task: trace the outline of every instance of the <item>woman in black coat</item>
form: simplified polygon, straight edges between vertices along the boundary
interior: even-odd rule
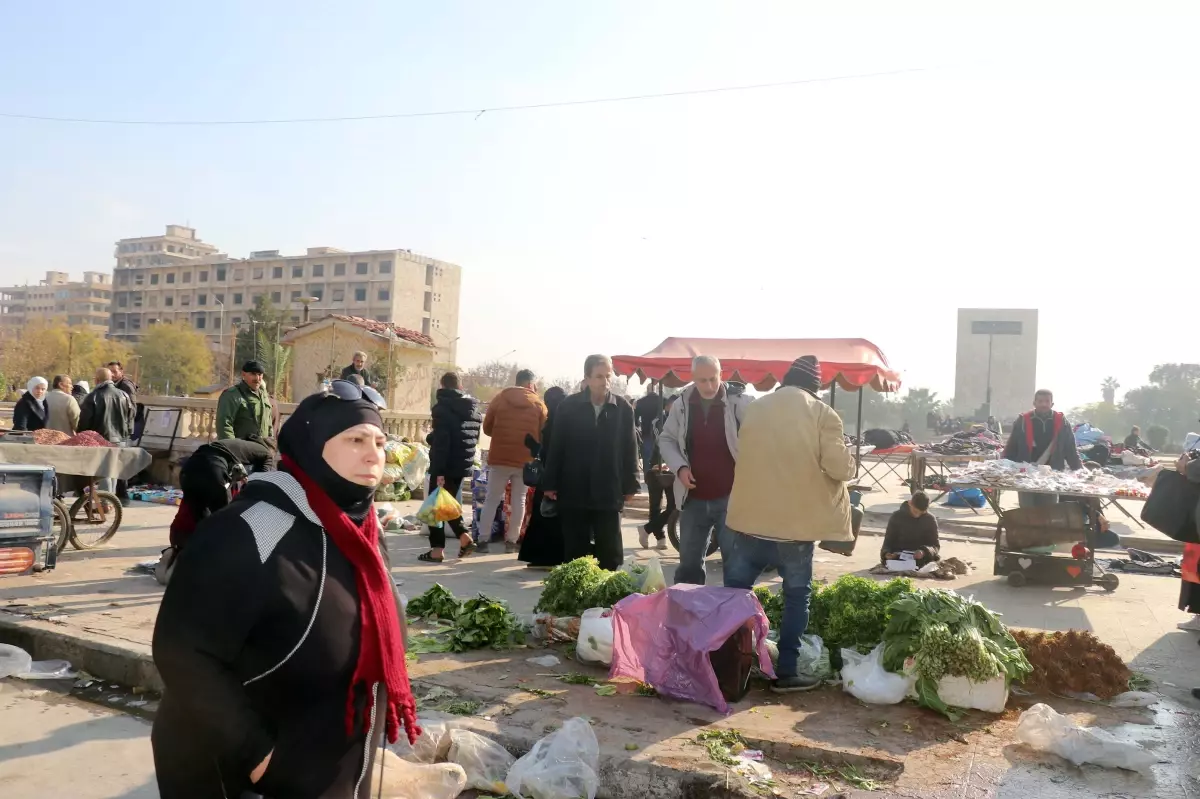
[[[419,733],[404,658],[404,625],[372,501],[384,467],[384,441],[378,393],[338,380],[327,393],[310,396],[301,403],[279,432],[280,470],[255,474],[231,504],[203,520],[178,558],[160,608],[153,636],[153,658],[165,687],[151,737],[158,786],[162,799],[218,799],[256,794],[269,799],[367,799],[384,760],[376,757],[385,739],[395,742],[402,724],[411,743]]]
[[[482,423],[478,400],[460,391],[458,375],[451,372],[443,375],[432,411],[432,430],[426,440],[430,447],[429,491],[439,487],[457,497],[463,481],[472,471]],[[430,550],[417,558],[420,562],[443,562],[446,539],[444,524],[429,526]],[[461,516],[446,522],[458,537],[460,545],[459,558],[468,556],[477,549]]]
[[[544,496],[542,488],[537,486],[532,501],[532,514],[521,544],[518,559],[534,569],[548,569],[566,562],[560,523],[557,515],[548,517],[542,515],[541,507]],[[567,395],[562,388],[555,386],[546,391],[543,398],[549,413],[541,435],[541,445],[527,437],[527,442],[533,455],[543,460],[550,444],[557,407]]]
[[[18,400],[14,407],[13,416],[13,430],[33,431],[45,428],[48,414],[45,398],[48,388],[48,381],[42,377],[34,377],[27,383],[27,390]]]

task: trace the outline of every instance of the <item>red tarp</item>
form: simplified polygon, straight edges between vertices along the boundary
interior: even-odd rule
[[[866,339],[694,339],[673,337],[665,340],[654,350],[642,356],[617,356],[613,357],[614,369],[618,374],[660,381],[669,388],[691,383],[691,360],[698,355],[711,355],[721,360],[725,378],[753,385],[757,390],[766,391],[780,381],[793,361],[802,355],[815,355],[822,363],[822,384],[828,386],[835,381],[841,388],[852,391],[868,385],[878,391],[895,392],[900,388],[900,374],[892,369],[881,350]]]

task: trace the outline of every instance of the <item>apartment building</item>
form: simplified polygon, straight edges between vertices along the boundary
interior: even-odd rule
[[[404,250],[347,251],[330,247],[311,247],[302,255],[285,255],[276,250],[253,251],[248,258],[233,258],[197,238],[195,229],[168,224],[165,235],[117,241],[110,336],[136,342],[149,326],[160,322],[186,323],[206,334],[216,350],[227,353],[237,330],[249,322],[248,314],[261,296],[286,314],[292,326],[333,313],[363,317],[420,331],[434,339],[436,363],[456,363],[461,275],[460,266]]]
[[[51,271],[36,286],[26,285],[0,288],[0,329],[15,330],[34,320],[46,320],[61,321],[73,327],[90,330],[102,334],[108,333],[113,289],[108,273],[84,272],[82,281],[71,281],[68,272]]]

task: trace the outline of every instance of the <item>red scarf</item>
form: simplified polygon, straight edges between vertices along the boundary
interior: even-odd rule
[[[378,520],[372,506],[361,527],[357,526],[293,460],[283,455],[281,465],[299,481],[312,508],[334,544],[354,568],[358,593],[361,628],[359,654],[348,697],[346,721],[348,734],[353,734],[355,685],[363,683],[369,696],[363,726],[369,730],[371,711],[376,697],[371,687],[382,681],[386,690],[386,731],[388,742],[396,743],[401,719],[411,745],[421,733],[416,721],[416,706],[406,669],[404,645],[394,587],[378,548],[379,534]]]
[[[1025,435],[1027,446],[1031,454],[1034,447],[1034,433],[1032,425],[1032,421],[1035,414],[1032,410],[1022,415],[1024,419]],[[1052,446],[1057,438],[1060,432],[1064,422],[1064,414],[1057,412],[1053,412],[1053,432],[1050,446]]]

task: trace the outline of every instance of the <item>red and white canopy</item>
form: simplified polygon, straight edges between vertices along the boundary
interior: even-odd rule
[[[699,339],[670,337],[644,356],[616,356],[612,359],[617,374],[659,381],[670,388],[691,383],[691,362],[696,355],[709,355],[720,359],[726,379],[747,383],[764,392],[781,381],[793,361],[804,355],[815,355],[822,364],[822,386],[829,386],[835,382],[843,389],[853,391],[869,386],[880,392],[898,392],[901,382],[899,372],[893,370],[881,350],[866,339]]]

